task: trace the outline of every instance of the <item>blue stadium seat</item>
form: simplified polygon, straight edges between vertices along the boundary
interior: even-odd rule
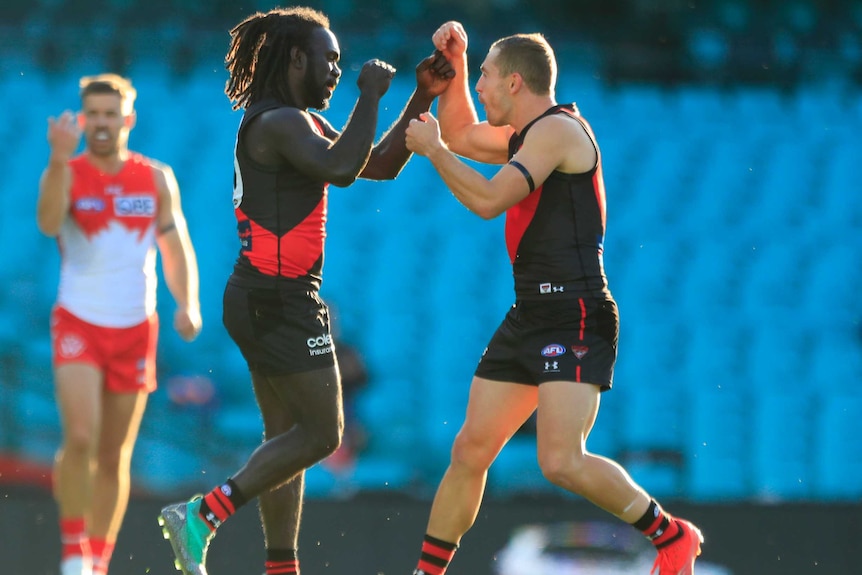
[[[721,388],[697,389],[690,406],[689,428],[685,434],[686,447],[686,474],[685,491],[689,497],[696,501],[728,501],[745,499],[751,495],[750,474],[750,454],[751,444],[756,438],[752,437],[749,424],[750,418],[748,400],[749,390],[743,388],[738,380],[729,379]]]
[[[832,393],[828,392],[823,396],[812,432],[815,437],[815,442],[812,474],[814,481],[813,492],[817,497],[832,500],[858,501],[862,496],[862,444],[859,440],[859,431],[862,420],[862,395],[857,386],[844,392]]]
[[[15,443],[17,450],[28,459],[36,462],[49,464],[53,461],[56,450],[60,447],[62,435],[58,410],[52,394],[30,389],[23,389],[18,391],[13,399],[13,413],[16,420],[15,427],[20,434]]]
[[[830,137],[824,146],[831,142],[831,152],[826,156],[822,167],[818,198],[822,202],[818,217],[811,217],[812,226],[819,225],[823,239],[837,238],[836,230],[858,230],[862,225],[862,199],[855,194],[841,193],[855,177],[862,159],[862,154],[857,143],[858,134],[852,124],[844,129],[830,130]],[[859,238],[860,234],[841,234],[841,241],[859,247],[862,242]],[[856,125],[862,125],[862,118]]]
[[[604,157],[609,208],[606,268],[622,313],[622,333],[616,389],[608,395],[590,448],[612,456],[623,452],[635,477],[661,494],[683,492],[699,502],[760,496],[787,499],[860,497],[852,425],[859,417],[854,386],[862,370],[859,335],[862,229],[862,198],[853,187],[862,155],[857,142],[862,122],[862,106],[832,89],[805,89],[783,94],[772,88],[695,89],[640,86],[606,88],[598,80],[581,78],[557,91],[575,94],[596,130]],[[444,467],[467,400],[467,389],[477,357],[513,299],[511,271],[503,241],[503,218],[484,223],[457,203],[426,158],[413,157],[396,182],[358,182],[349,189],[330,189],[330,230],[323,295],[334,307],[343,333],[365,353],[373,380],[361,399],[359,408],[379,439],[349,477],[334,477],[325,468],[309,474],[311,493],[330,494],[375,487],[410,489],[432,480]],[[238,118],[223,93],[225,75],[219,55],[201,63],[187,78],[174,77],[162,61],[135,57],[127,72],[139,90],[138,124],[131,136],[132,147],[172,165],[180,183],[184,207],[199,259],[206,330],[195,344],[180,343],[170,328],[171,300],[162,281],[163,347],[160,376],[211,371],[221,404],[176,416],[217,436],[241,438],[230,453],[213,454],[209,445],[193,451],[190,438],[162,444],[155,433],[174,412],[157,392],[144,420],[140,465],[155,465],[139,479],[159,491],[198,481],[202,468],[218,474],[247,457],[259,424],[243,362],[220,325],[222,289],[238,252],[230,203],[233,147]],[[6,209],[0,222],[16,247],[6,251],[0,337],[25,359],[2,400],[12,405],[26,403],[50,432],[9,439],[39,460],[51,457],[58,441],[57,414],[52,412],[48,314],[56,294],[59,260],[55,242],[38,234],[32,216]],[[14,73],[0,76],[0,102],[19,111],[0,126],[0,134],[16,144],[0,160],[8,188],[34,197],[48,148],[43,130],[32,123],[78,105],[77,79],[92,66],[76,64],[50,78],[26,60],[3,65]],[[510,446],[492,470],[492,489],[501,493],[531,485],[544,490],[532,442]],[[348,70],[328,116],[337,129],[345,123],[356,97],[355,70]],[[406,74],[392,85],[380,114],[381,131],[392,123],[414,85]],[[657,448],[683,450],[683,470],[636,456]],[[666,433],[655,433],[638,413],[663,410]],[[787,423],[781,410],[810,415],[811,429]],[[422,404],[422,418],[403,399],[405,379]],[[659,130],[652,118],[662,118],[678,128],[671,132]],[[157,32],[171,44],[179,29]],[[770,463],[776,453],[785,453],[781,468]],[[128,0],[112,0],[113,10],[122,11]],[[813,392],[818,413],[806,412]],[[47,26],[31,19],[34,35]],[[497,167],[476,166],[490,176]]]
[[[770,391],[760,390],[754,394],[753,407],[752,436],[755,440],[752,444],[754,473],[752,487],[754,496],[766,502],[776,502],[798,499],[807,499],[812,495],[816,477],[816,473],[811,463],[814,453],[812,441],[812,421],[817,409],[815,394],[798,392],[789,394],[783,388]]]
[[[492,465],[488,472],[487,491],[489,495],[499,497],[508,497],[520,495],[541,493],[566,494],[567,492],[549,482],[542,473],[537,460],[537,450],[535,438],[521,438],[515,437],[506,445]]]
[[[367,440],[369,454],[386,455],[398,460],[406,460],[418,458],[414,447],[419,443],[422,432],[421,422],[424,403],[416,381],[404,378],[405,374],[384,374],[370,381],[370,387],[359,392],[356,398],[356,410],[358,418],[364,427],[368,436]]]
[[[378,455],[362,453],[358,458],[354,467],[342,476],[335,474],[334,496],[338,497],[352,494],[356,490],[379,493],[403,493],[420,489],[422,485],[417,485],[417,466],[413,458],[399,458],[386,453]]]
[[[199,449],[178,446],[172,438],[152,438],[148,436],[141,436],[137,441],[132,463],[133,486],[138,489],[165,497],[183,495],[187,496],[188,492],[200,491],[211,488],[212,484],[225,478],[212,467],[211,460]]]

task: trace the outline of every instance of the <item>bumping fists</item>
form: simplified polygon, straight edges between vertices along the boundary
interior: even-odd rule
[[[406,145],[409,150],[415,153],[426,157],[438,149],[445,148],[441,138],[439,124],[436,118],[429,112],[420,114],[419,118],[410,120],[409,125],[406,131]]]
[[[357,85],[361,92],[368,90],[380,97],[386,93],[396,72],[395,68],[386,62],[376,59],[366,61],[361,70],[357,81]]]
[[[432,54],[421,61],[416,67],[416,75],[417,87],[426,97],[435,98],[444,92],[447,88],[451,80],[455,75],[455,71],[449,62],[439,50],[435,50]]]
[[[450,21],[441,25],[432,35],[432,41],[436,49],[438,50],[450,61],[455,58],[462,58],[466,52],[468,43],[467,34],[462,24],[456,21]]]

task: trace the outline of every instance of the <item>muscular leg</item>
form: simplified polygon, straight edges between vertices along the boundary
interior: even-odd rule
[[[130,486],[130,467],[133,449],[138,434],[148,397],[147,392],[143,391],[135,393],[111,393],[103,390],[101,398],[103,413],[94,480],[94,497],[92,505],[92,520],[89,535],[112,542],[116,541],[128,503]]]
[[[596,505],[629,523],[633,523],[643,516],[650,502],[649,496],[638,486],[621,466],[609,459],[589,453],[586,449],[586,441],[597,415],[601,394],[597,385],[557,381],[544,383],[539,388],[539,401],[537,425],[538,459],[544,476],[554,484],[584,497]]]
[[[261,398],[266,404],[265,412],[270,415],[272,402],[277,398],[278,404],[275,408],[287,411],[295,424],[286,431],[266,441],[254,451],[244,466],[231,478],[246,498],[253,498],[282,485],[302,471],[329,455],[339,447],[344,427],[340,383],[337,367],[283,376],[272,376],[264,378],[274,394],[267,393]],[[259,381],[255,385],[256,392],[261,378],[254,376]]]
[[[459,543],[461,538],[474,523],[482,501],[488,469],[502,448],[532,413],[536,407],[538,390],[532,386],[500,382],[474,377],[471,387],[466,417],[453,445],[450,463],[437,490],[431,509],[427,530],[428,535],[447,542]]]
[[[302,499],[304,484],[304,471],[300,471],[297,475],[278,488],[260,493],[258,501],[266,548],[289,549],[296,549],[298,544],[298,535],[302,509]],[[264,421],[264,439],[268,441],[290,430],[296,422],[290,410],[285,409],[270,383],[265,376],[251,373],[256,399]]]
[[[92,475],[91,466],[97,446],[97,440],[101,422],[101,398],[102,376],[98,369],[90,365],[80,364],[66,364],[55,369],[55,393],[62,423],[63,441],[55,459],[54,470],[54,496],[57,501],[61,518],[88,518],[92,491]]]

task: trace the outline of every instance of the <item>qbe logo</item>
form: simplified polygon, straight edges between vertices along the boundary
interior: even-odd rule
[[[332,353],[332,336],[329,334],[323,334],[319,336],[310,338],[307,339],[307,346],[309,350],[309,355],[312,356],[323,355]]]
[[[131,196],[114,197],[114,210],[116,215],[120,217],[153,217],[156,213],[156,202],[154,197],[147,195],[141,195]]]

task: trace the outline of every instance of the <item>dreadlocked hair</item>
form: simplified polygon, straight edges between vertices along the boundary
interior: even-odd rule
[[[244,109],[268,95],[284,102],[289,101],[287,77],[292,48],[296,47],[307,51],[312,31],[318,28],[329,29],[329,18],[313,8],[299,6],[287,8],[275,8],[266,13],[258,12],[248,17],[230,31],[231,41],[225,60],[225,67],[229,72],[229,77],[224,91],[232,103],[233,110]]]

